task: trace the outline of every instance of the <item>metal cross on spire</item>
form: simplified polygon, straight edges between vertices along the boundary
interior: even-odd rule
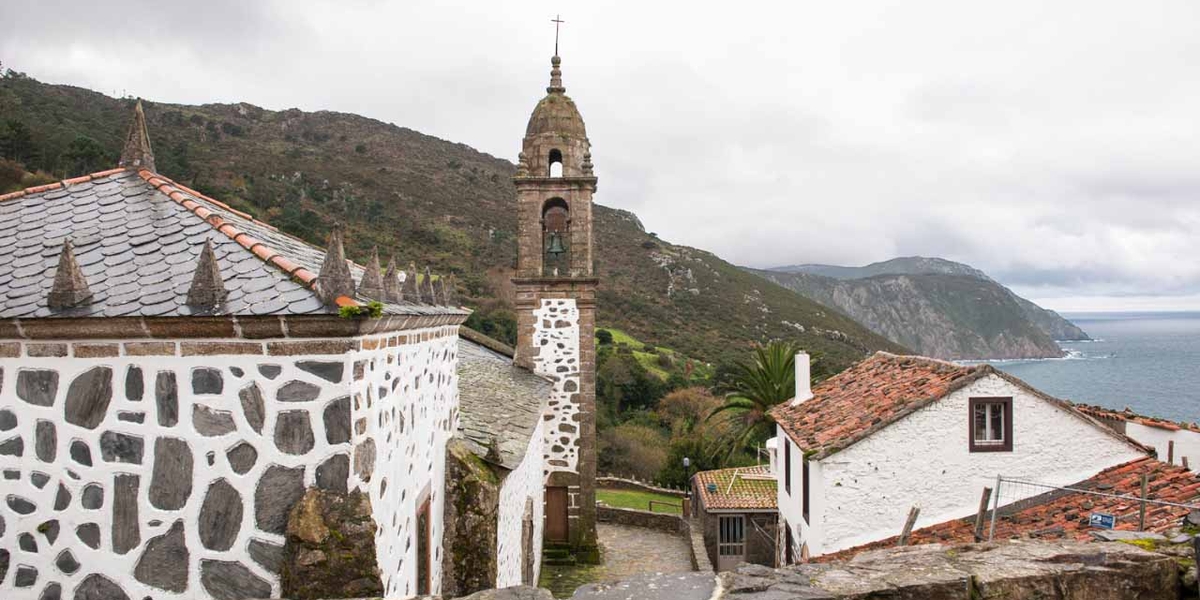
[[[550,21],[555,23],[555,50],[554,55],[557,56],[558,54],[559,30],[560,25],[566,21],[561,20],[561,15],[556,15],[556,18]]]

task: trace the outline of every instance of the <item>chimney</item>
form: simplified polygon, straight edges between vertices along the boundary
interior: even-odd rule
[[[811,390],[811,370],[810,357],[807,352],[801,351],[795,355],[795,397],[791,402],[791,406],[796,406],[814,397]]]

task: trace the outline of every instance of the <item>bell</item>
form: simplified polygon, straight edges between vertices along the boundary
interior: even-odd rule
[[[558,232],[551,231],[549,239],[549,246],[546,252],[556,258],[565,253],[566,249],[563,244],[561,237]]]

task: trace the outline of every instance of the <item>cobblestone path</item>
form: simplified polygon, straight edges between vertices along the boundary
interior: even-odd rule
[[[540,585],[551,590],[556,598],[569,598],[577,587],[590,583],[619,581],[643,574],[691,572],[691,565],[689,544],[683,537],[645,528],[599,523],[597,527],[598,540],[602,550],[603,564],[591,566],[557,567],[546,565],[543,569]]]
[[[598,581],[610,581],[626,579],[632,576],[645,573],[691,572],[690,545],[683,537],[645,528],[599,523],[597,527],[597,534],[602,547],[605,577]]]

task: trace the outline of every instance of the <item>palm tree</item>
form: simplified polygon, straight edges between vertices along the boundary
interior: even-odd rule
[[[723,386],[725,393],[724,403],[712,411],[707,418],[711,420],[721,414],[728,420],[730,426],[726,434],[718,441],[717,453],[723,453],[726,461],[734,457],[737,453],[756,445],[767,439],[774,433],[775,421],[768,413],[771,408],[792,398],[795,393],[795,356],[799,348],[793,342],[776,340],[755,349],[751,361],[737,363],[728,382]]]

